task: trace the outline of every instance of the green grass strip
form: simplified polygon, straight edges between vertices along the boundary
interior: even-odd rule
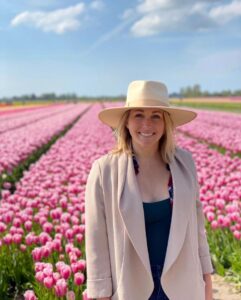
[[[210,102],[212,103],[204,102],[182,102],[172,101],[173,104],[177,106],[182,106],[191,107],[197,109],[219,110],[230,112],[241,113],[241,104],[240,102],[238,103],[233,102],[229,103],[224,102],[224,103],[219,102],[221,103]]]

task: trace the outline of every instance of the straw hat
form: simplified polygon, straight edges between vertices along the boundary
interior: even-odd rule
[[[167,87],[163,83],[155,81],[147,81],[137,80],[139,81],[134,81],[129,84],[127,94],[126,102],[124,107],[115,107],[103,109],[98,115],[100,120],[104,123],[108,125],[113,128],[117,128],[120,121],[122,117],[125,112],[131,109],[146,108],[153,108],[160,109],[169,113],[175,127],[182,125],[191,121],[198,115],[193,111],[170,106],[168,95]]]

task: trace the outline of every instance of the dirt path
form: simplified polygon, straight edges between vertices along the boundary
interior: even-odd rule
[[[235,288],[233,284],[226,281],[220,276],[216,274],[214,274],[213,276],[212,274],[213,290],[213,300],[241,300],[241,292],[238,292]]]

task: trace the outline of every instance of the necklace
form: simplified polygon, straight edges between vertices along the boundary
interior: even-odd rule
[[[131,142],[132,156],[134,166],[135,174],[137,175],[139,172],[139,164],[135,155],[132,143]]]

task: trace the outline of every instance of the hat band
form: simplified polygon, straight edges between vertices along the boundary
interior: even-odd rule
[[[161,100],[145,99],[137,99],[139,100],[135,100],[130,102],[126,102],[125,107],[140,107],[144,106],[142,107],[149,106],[162,106],[169,107],[168,103],[164,102],[159,101]]]

